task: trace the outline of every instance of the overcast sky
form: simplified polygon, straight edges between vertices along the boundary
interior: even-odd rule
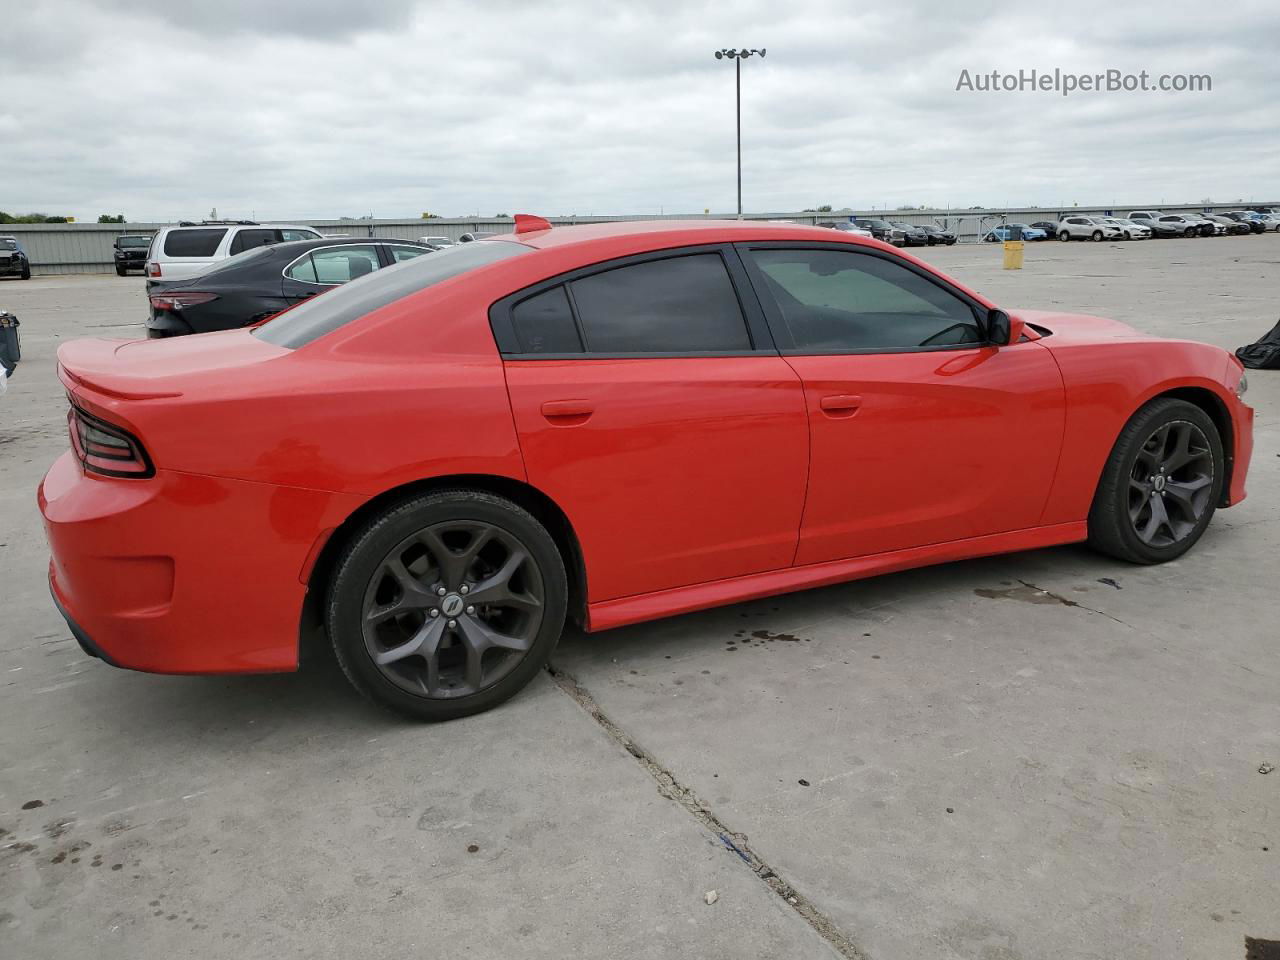
[[[768,57],[743,66],[744,203],[748,211],[786,211],[819,204],[996,206],[1280,200],[1280,4],[1273,1],[1191,4],[970,2],[960,3],[780,2],[652,3],[360,0],[11,0],[0,23],[0,210],[75,215],[124,212],[133,220],[242,216],[282,218],[534,212],[548,214],[723,212],[735,209],[733,63],[712,58],[716,47],[764,47]],[[1213,90],[1199,93],[982,93],[955,90],[962,71],[1054,69],[1076,72],[1208,73]]]

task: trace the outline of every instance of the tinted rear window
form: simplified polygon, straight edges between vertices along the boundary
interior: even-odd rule
[[[373,311],[421,290],[473,270],[528,252],[531,248],[517,242],[500,241],[472,243],[454,246],[428,256],[418,257],[366,275],[304,302],[255,330],[255,335],[270,343],[288,348],[301,347]]]
[[[624,266],[572,281],[570,287],[586,340],[586,349],[593,353],[702,353],[750,351],[752,346],[737,296],[721,256],[715,253],[682,256]]]
[[[170,257],[212,257],[226,232],[226,228],[175,229],[167,234],[164,244],[164,255]]]
[[[523,353],[581,353],[582,346],[571,309],[563,286],[557,286],[520,302],[512,309],[511,319]]]

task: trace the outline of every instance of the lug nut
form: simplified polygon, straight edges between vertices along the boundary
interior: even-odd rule
[[[439,617],[440,613],[440,610],[436,608],[432,608],[430,611],[430,616],[434,618]]]
[[[456,620],[450,619],[447,624],[449,628],[456,628],[457,624]]]
[[[465,594],[469,593],[469,587],[465,584],[460,587],[460,593]]]
[[[466,614],[473,615],[475,612],[475,608],[472,604],[466,607]]]
[[[441,586],[436,591],[438,596],[444,596],[447,592],[445,587]]]

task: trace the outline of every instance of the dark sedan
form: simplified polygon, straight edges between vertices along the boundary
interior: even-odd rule
[[[147,337],[158,338],[238,328],[251,325],[325,291],[376,270],[432,252],[432,247],[415,241],[366,239],[340,237],[279,243],[252,249],[222,261],[198,277],[154,285],[149,293],[150,312],[147,321]]]
[[[929,241],[928,235],[919,225],[896,221],[889,221],[893,226],[903,232],[905,242],[906,246],[923,246],[928,245]]]
[[[1059,230],[1057,221],[1039,221],[1029,224],[1029,226],[1036,229],[1044,231],[1046,238],[1056,238]]]
[[[30,279],[31,275],[30,261],[14,236],[0,236],[0,277],[9,276],[16,276],[23,280]]]
[[[928,245],[954,245],[957,241],[957,237],[955,233],[945,229],[932,225],[921,225],[919,229],[926,233]]]

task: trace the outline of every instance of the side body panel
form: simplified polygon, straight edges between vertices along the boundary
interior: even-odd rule
[[[792,564],[805,489],[809,442],[800,381],[780,356],[760,356],[509,361],[506,365],[508,387],[530,483],[559,503],[577,532],[588,572],[589,600],[596,601],[786,567]],[[556,404],[572,404],[576,414],[555,417]]]

